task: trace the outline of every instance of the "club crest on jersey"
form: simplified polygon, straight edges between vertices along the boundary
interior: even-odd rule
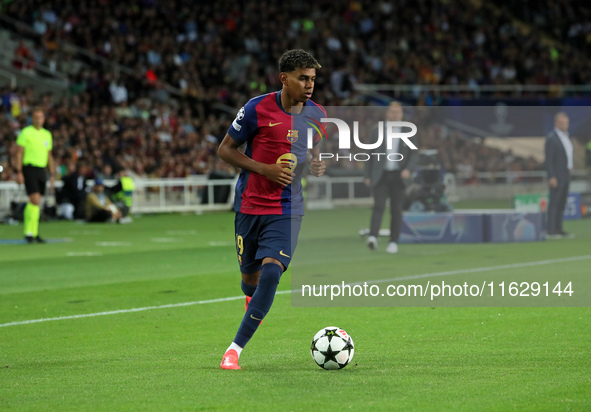
[[[293,130],[289,129],[287,135],[287,140],[291,143],[295,143],[298,139],[298,130]]]

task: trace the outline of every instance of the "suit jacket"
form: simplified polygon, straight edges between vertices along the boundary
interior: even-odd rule
[[[568,168],[568,164],[567,155],[563,145],[558,135],[554,129],[552,132],[547,135],[545,143],[545,165],[548,177],[549,178],[557,178],[560,185],[569,179],[570,175]]]
[[[368,152],[370,155],[370,159],[365,163],[364,174],[366,179],[371,179],[372,188],[378,183],[386,167],[387,162],[390,162],[386,159],[385,155],[381,156],[379,162],[377,156],[372,155],[372,153],[387,153],[387,142],[385,130],[384,131],[384,139],[381,146]],[[402,160],[398,162],[398,169],[402,171],[405,169],[412,170],[418,159],[418,150],[412,150],[401,140],[400,140],[397,152],[403,156]],[[379,129],[377,125],[372,129],[371,134],[370,141],[374,142],[377,141]],[[411,141],[418,147],[415,134],[415,137]],[[386,127],[386,123],[384,121],[384,128]]]
[[[73,204],[75,207],[79,207],[86,197],[86,179],[75,172],[72,172],[62,178],[63,184],[60,194],[61,196],[60,202],[63,203],[64,202]],[[78,180],[81,176],[84,180],[84,183],[80,189]]]

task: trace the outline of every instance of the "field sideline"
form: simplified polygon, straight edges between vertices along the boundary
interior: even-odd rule
[[[49,238],[71,238],[71,242],[42,245],[0,245],[0,349],[0,410],[306,410],[322,407],[329,398],[341,408],[391,410],[591,410],[591,379],[587,370],[591,360],[591,308],[301,308],[290,306],[290,272],[285,274],[273,309],[242,356],[243,371],[220,371],[221,356],[234,335],[244,309],[237,275],[231,213],[202,215],[171,215],[139,217],[130,225],[80,225],[73,223],[41,224],[42,235]],[[395,260],[399,273],[413,275],[588,256],[591,221],[568,222],[567,229],[577,234],[577,239],[541,244],[497,245],[404,245],[397,257],[379,251],[364,263],[367,278]],[[304,249],[320,244],[343,251],[343,255],[369,254],[356,232],[370,219],[367,209],[309,212],[301,240]],[[308,351],[311,338],[319,328],[333,324],[345,328],[356,341],[354,364],[338,372],[323,371],[314,364]],[[543,266],[565,272],[588,272],[589,262],[584,259],[551,263]],[[330,233],[313,229],[331,220],[350,224]],[[0,226],[0,238],[19,238],[22,227]],[[61,317],[74,318],[30,324],[6,324]],[[321,252],[309,258],[315,266],[324,260]],[[85,316],[121,310],[108,316]],[[134,308],[154,308],[159,310],[128,311]]]

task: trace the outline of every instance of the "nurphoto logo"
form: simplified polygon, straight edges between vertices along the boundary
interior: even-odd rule
[[[403,157],[402,153],[391,152],[394,147],[400,148],[399,144],[394,145],[395,139],[399,139],[403,142],[412,150],[419,150],[410,139],[417,134],[417,127],[414,123],[403,121],[379,121],[377,125],[378,132],[377,141],[370,143],[363,143],[360,138],[359,133],[359,121],[353,121],[353,139],[351,139],[351,130],[348,124],[344,120],[336,118],[321,118],[319,122],[324,123],[329,122],[335,124],[338,130],[338,146],[339,150],[347,150],[351,149],[351,140],[360,149],[368,151],[372,151],[383,147],[384,139],[386,144],[386,152],[377,152],[367,153],[363,152],[351,154],[327,153],[320,153],[319,160],[328,159],[335,159],[338,161],[344,159],[351,161],[365,162],[370,160],[372,156],[376,156],[378,161],[384,159],[388,161],[401,161]],[[308,148],[313,148],[313,137],[315,132],[327,138],[326,129],[319,123],[320,128],[313,125],[313,128],[308,128],[307,136]]]

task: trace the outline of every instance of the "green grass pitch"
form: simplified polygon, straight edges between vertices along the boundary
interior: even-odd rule
[[[242,371],[224,371],[219,368],[221,357],[234,336],[244,310],[235,255],[232,213],[169,215],[139,217],[130,225],[83,225],[67,222],[41,224],[41,234],[47,238],[69,238],[70,242],[41,245],[0,245],[0,410],[36,411],[201,410],[311,410],[540,411],[591,411],[591,308],[568,308],[383,308],[314,308],[292,307],[289,293],[278,294],[272,310],[241,356]],[[534,261],[591,254],[591,219],[567,223],[566,229],[577,234],[576,239],[539,243],[472,245],[403,245],[395,257],[379,251],[362,263],[367,279],[387,267],[402,275]],[[300,240],[302,252],[308,246],[311,264],[321,266],[326,250],[340,250],[343,256],[370,255],[356,232],[370,221],[366,208],[308,212]],[[309,351],[311,338],[322,326],[340,326],[352,335],[357,349],[352,364],[340,371],[323,371],[314,364]],[[543,270],[591,274],[589,259],[545,265]],[[0,239],[21,238],[21,226],[0,226]],[[292,289],[289,270],[278,287],[282,292]],[[6,324],[59,317],[72,318],[34,323]],[[330,233],[317,229],[328,222],[339,228]],[[321,270],[341,270],[336,262]],[[130,308],[158,308],[133,312]],[[343,267],[352,263],[343,258]],[[185,306],[176,304],[201,302]]]

